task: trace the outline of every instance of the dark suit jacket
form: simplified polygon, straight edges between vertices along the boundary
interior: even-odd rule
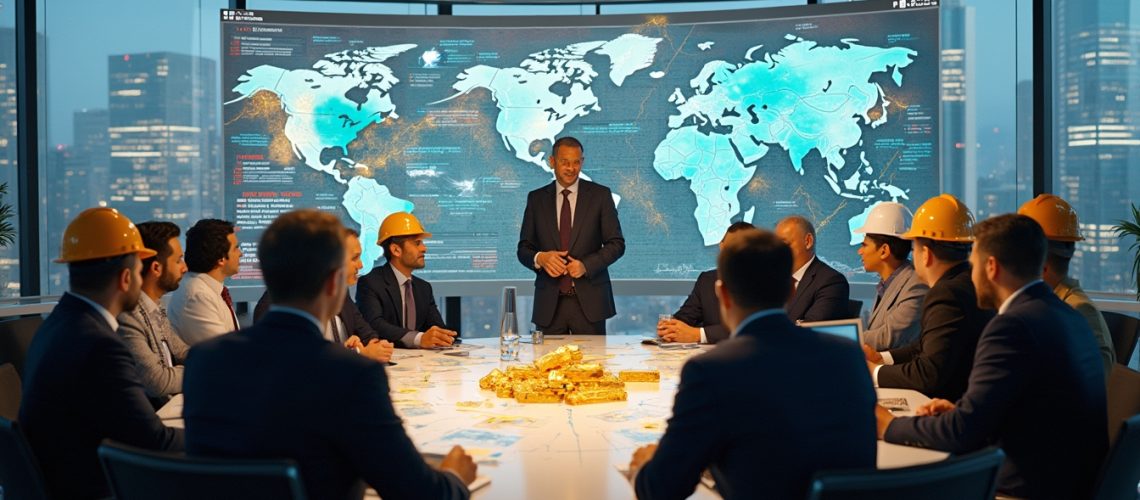
[[[684,365],[670,420],[653,459],[645,464],[635,479],[636,494],[640,499],[686,498],[693,492],[703,470],[709,467],[716,480],[717,488],[724,498],[805,498],[812,474],[821,469],[875,468],[877,449],[874,409],[876,397],[860,347],[848,340],[794,326],[785,315],[779,314],[756,319],[712,350],[691,359]]]
[[[406,345],[400,340],[409,331],[403,327],[402,310],[402,292],[390,263],[373,269],[357,283],[356,304],[364,319],[381,338],[394,343],[398,346],[411,348],[416,346]],[[435,301],[431,285],[426,281],[413,275],[411,278],[416,314],[415,332],[424,332],[433,326],[446,327]]]
[[[53,498],[98,498],[110,495],[96,452],[101,441],[108,438],[145,449],[179,451],[184,447],[182,430],[166,427],[155,414],[139,379],[132,355],[120,337],[93,307],[71,294],[65,294],[38,330],[29,347],[19,419],[43,473],[45,485]]]
[[[587,273],[574,281],[575,289],[586,319],[591,322],[599,322],[614,316],[616,312],[608,268],[625,253],[625,242],[610,188],[581,179],[571,229],[569,255],[583,262]],[[553,251],[561,248],[556,209],[556,181],[548,185],[530,192],[524,213],[517,253],[520,263],[535,273],[535,293],[532,320],[538,326],[548,326],[553,318],[559,295],[559,279],[550,277],[545,271],[534,267],[535,255],[541,251]]]
[[[895,364],[881,367],[878,373],[879,387],[913,389],[933,398],[940,398],[956,401],[966,389],[979,336],[995,313],[991,310],[978,309],[975,289],[971,280],[971,266],[964,261],[947,271],[927,293],[922,312],[920,338],[907,346],[889,351]]]
[[[991,321],[979,339],[968,388],[954,411],[937,416],[895,419],[886,431],[886,441],[914,444],[962,454],[995,443],[1007,454],[999,478],[999,491],[1020,497],[1070,499],[1091,497],[1094,479],[1107,451],[1106,402],[1103,370],[1095,341],[1084,319],[1055,296],[1046,284],[1038,283],[1014,298],[1006,312]]]
[[[847,279],[840,273],[826,264],[817,256],[805,271],[792,299],[786,306],[789,318],[795,321],[824,321],[848,318],[849,285]]]
[[[320,330],[307,320],[289,312],[273,311],[252,327],[193,346],[187,361],[184,383],[184,412],[188,453],[194,455],[241,458],[287,458],[298,462],[308,499],[360,499],[363,489],[360,479],[377,490],[384,499],[466,498],[470,493],[456,476],[428,467],[408,437],[391,403],[387,378],[383,365],[323,340]]]
[[[719,307],[719,301],[715,295],[714,289],[717,278],[716,269],[703,272],[699,275],[692,291],[679,310],[674,314],[674,318],[694,327],[701,327],[705,329],[706,338],[709,343],[717,343],[729,337],[729,332],[721,322]]]
[[[379,339],[379,336],[363,317],[348,293],[346,293],[344,304],[339,312],[338,316],[344,324],[346,330],[343,334],[345,339],[352,335],[357,335],[366,346],[372,339]],[[256,305],[253,315],[254,322],[258,321],[268,313],[271,305],[267,290],[260,298]]]

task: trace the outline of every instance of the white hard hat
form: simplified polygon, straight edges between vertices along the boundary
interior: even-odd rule
[[[900,203],[894,202],[879,202],[872,208],[865,221],[863,226],[852,232],[860,234],[873,234],[900,237],[910,228],[913,216],[910,210]]]

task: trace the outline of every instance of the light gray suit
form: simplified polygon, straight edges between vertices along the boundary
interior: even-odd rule
[[[189,348],[174,331],[163,309],[152,301],[149,296],[141,294],[139,305],[133,310],[120,313],[117,319],[119,326],[118,332],[133,356],[139,377],[143,384],[147,396],[160,402],[168,396],[182,392],[183,366]],[[168,364],[162,349],[162,340],[165,340],[169,348],[172,363]]]
[[[920,333],[920,320],[925,297],[929,289],[927,285],[921,282],[915,271],[912,263],[908,261],[894,272],[881,300],[876,304],[871,315],[869,325],[863,335],[863,341],[877,351],[882,351],[902,347],[917,340]]]

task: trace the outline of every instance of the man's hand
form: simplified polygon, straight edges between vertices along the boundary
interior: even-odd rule
[[[932,400],[928,403],[919,407],[915,411],[916,416],[936,416],[956,409],[954,403],[944,399],[936,399],[938,398]]]
[[[573,278],[576,279],[580,278],[586,274],[586,268],[582,262],[566,254],[568,261],[566,268],[567,273]]]
[[[875,412],[877,424],[877,436],[879,440],[883,439],[886,431],[892,421],[895,418],[891,412],[881,405],[876,404],[875,408]]]
[[[561,276],[567,272],[565,258],[567,255],[567,251],[551,251],[547,252],[539,252],[535,258],[541,268],[546,271],[548,275],[555,278]]]
[[[659,321],[657,327],[657,335],[667,342],[673,342],[692,343],[700,341],[700,329],[689,325],[679,320],[673,319]]]
[[[869,362],[877,364],[884,364],[882,355],[867,344],[863,343],[862,347],[866,360]]]
[[[471,456],[467,454],[461,446],[455,445],[441,462],[439,468],[442,471],[448,471],[453,473],[462,480],[465,484],[469,485],[476,479],[477,467]]]
[[[384,363],[390,362],[394,349],[394,344],[385,340],[372,339],[371,342],[360,351],[361,354],[371,359]]]
[[[434,326],[429,329],[421,336],[420,345],[421,348],[443,347],[449,346],[453,343],[453,339],[457,336],[457,332]]]
[[[356,335],[352,335],[345,341],[344,346],[345,348],[359,352],[365,347],[360,338]]]
[[[629,467],[630,481],[637,477],[636,476],[639,469],[652,458],[658,448],[658,444],[649,444],[638,449],[633,453]]]

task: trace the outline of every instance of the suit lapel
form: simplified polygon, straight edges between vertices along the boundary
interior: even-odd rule
[[[808,292],[810,285],[814,278],[816,263],[819,261],[817,256],[807,268],[801,281],[796,285],[795,292],[792,303],[787,309],[791,317],[799,316],[799,304],[803,301],[805,296],[810,295]]]
[[[403,312],[401,307],[402,301],[402,292],[400,289],[398,280],[395,275],[395,269],[389,264],[385,264],[385,271],[382,275],[385,281],[385,289],[388,295],[389,300],[395,312],[395,316],[398,323],[402,325],[403,321]],[[413,284],[413,294],[414,292],[414,282]]]
[[[582,211],[587,207],[590,202],[589,194],[590,190],[587,181],[583,180],[579,180],[579,191],[576,196],[577,198],[574,211],[572,209],[572,219],[570,243],[569,248],[573,249],[581,230],[581,226],[580,222],[582,219]]]
[[[556,183],[552,183],[542,190],[538,201],[539,205],[536,207],[538,216],[537,224],[539,229],[544,235],[540,237],[539,247],[543,246],[541,240],[546,240],[553,241],[555,245],[554,248],[557,248],[559,243],[558,222],[557,213],[555,204],[556,192],[555,187]]]
[[[910,278],[910,275],[906,276],[895,276],[889,287],[884,291],[884,295],[879,304],[873,306],[873,311],[869,322],[873,324],[875,319],[879,316],[881,312],[886,310],[893,306],[894,303]],[[902,267],[894,272],[901,272]]]

